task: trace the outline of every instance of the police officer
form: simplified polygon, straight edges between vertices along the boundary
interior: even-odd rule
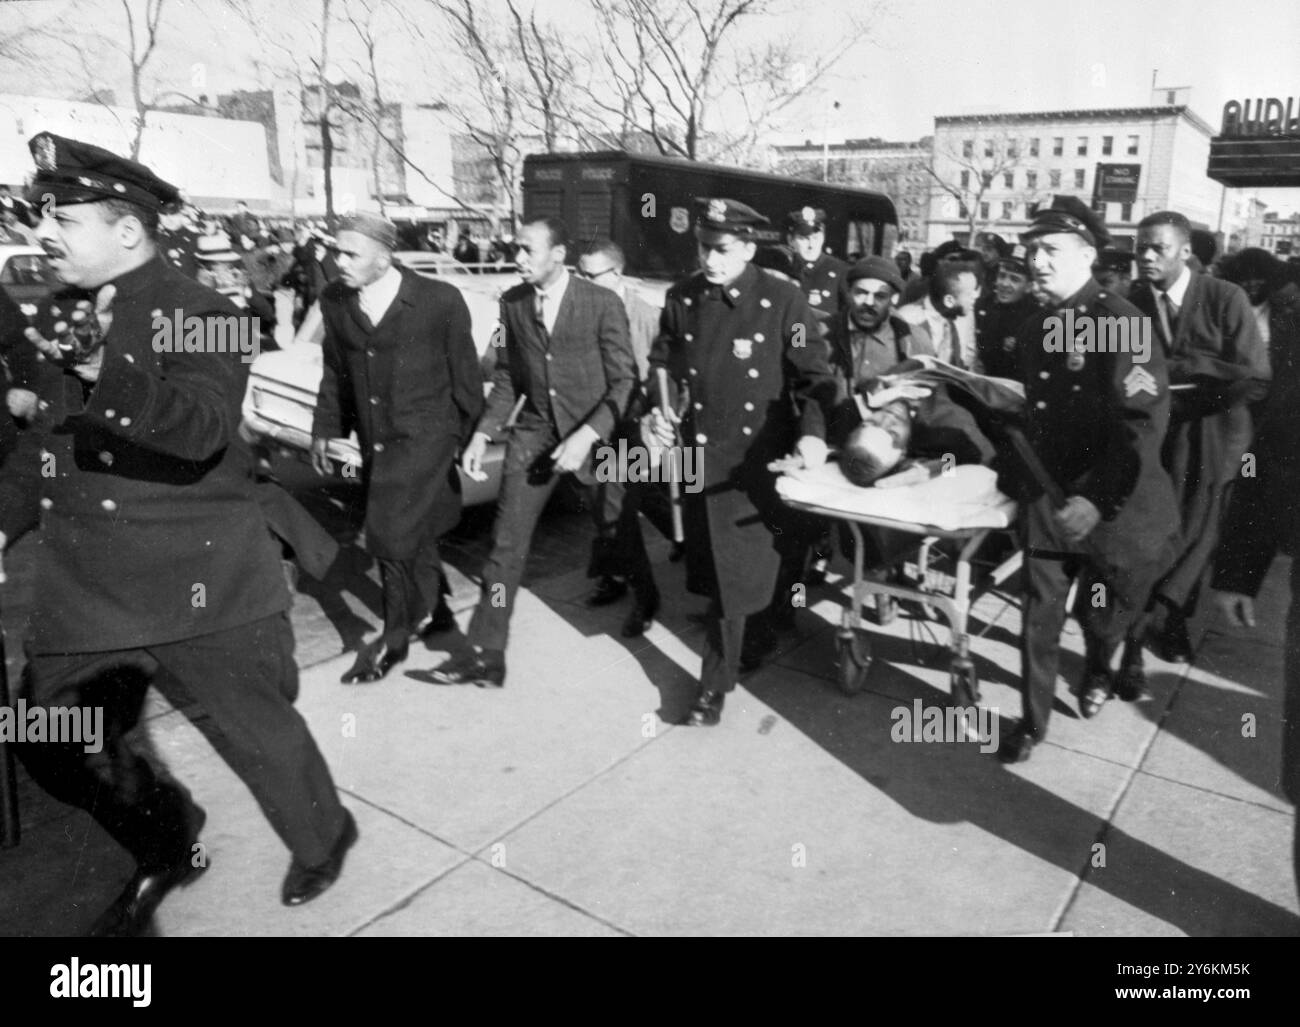
[[[1128,300],[1133,276],[1135,258],[1132,252],[1114,248],[1107,248],[1100,253],[1093,269],[1093,275],[1105,291]]]
[[[158,210],[179,195],[145,166],[84,143],[40,132],[29,143],[38,168],[32,194],[54,199],[37,231],[56,275],[68,288],[53,297],[50,322],[28,330],[28,337],[61,372],[49,413],[56,425],[40,447],[28,447],[27,473],[41,488],[2,492],[0,530],[9,538],[39,514],[42,530],[23,690],[28,706],[104,708],[102,750],[88,754],[80,744],[28,743],[18,751],[31,776],[57,799],[85,809],[136,859],[136,873],[93,931],[110,935],[140,933],[167,892],[207,868],[195,847],[205,816],[180,787],[159,779],[123,737],[138,721],[147,685],[155,684],[176,703],[197,702],[226,740],[220,753],[247,785],[293,857],[280,897],[289,906],[309,901],[334,883],[358,831],[303,720],[292,706],[298,684],[286,590],[274,546],[253,495],[250,456],[237,431],[248,368],[238,351],[192,352],[192,336],[225,341],[239,312],[219,295],[185,278],[165,261],[155,242]]]
[[[188,215],[188,209],[179,204],[173,204],[164,209],[159,215],[158,249],[169,263],[188,278],[197,279],[199,267],[197,259],[198,235]]]
[[[1027,250],[1023,244],[1015,244],[1005,256],[998,258],[993,290],[980,296],[975,309],[977,350],[982,372],[990,376],[1014,379],[1018,377],[1020,361],[1016,349],[1016,333],[1025,320],[1038,309],[1038,304],[1031,294]]]
[[[1092,265],[1107,236],[1100,218],[1075,197],[1060,197],[1036,214],[1023,238],[1029,247],[1029,265],[1049,306],[1026,322],[1017,337],[1026,392],[1026,437],[1039,468],[1025,461],[1005,488],[1021,498],[1020,522],[1025,550],[1022,655],[1023,718],[1002,749],[1003,761],[1022,762],[1046,736],[1059,663],[1059,637],[1067,612],[1065,603],[1073,578],[1080,578],[1076,613],[1084,632],[1087,663],[1079,708],[1085,717],[1094,716],[1113,692],[1111,658],[1171,555],[1178,522],[1172,487],[1160,464],[1160,449],[1169,420],[1169,388],[1163,353],[1158,345],[1130,346],[1127,352],[1096,352],[1078,332],[1097,318],[1139,318],[1132,304],[1101,289],[1091,276]]]
[[[787,243],[794,255],[794,277],[817,315],[822,318],[832,318],[844,304],[845,297],[847,264],[825,252],[825,211],[818,208],[804,207],[787,214]]]
[[[747,617],[769,605],[780,561],[773,530],[782,510],[768,463],[794,449],[808,467],[825,462],[825,423],[837,392],[811,307],[797,287],[753,266],[756,230],[767,220],[746,205],[727,198],[699,200],[696,229],[700,270],[669,290],[650,358],[651,411],[643,420],[643,441],[652,449],[673,444],[675,415],[666,418],[660,409],[656,369],[665,368],[672,383],[672,411],[683,399],[682,445],[696,447],[702,471],[698,489],[686,489],[684,504],[687,569],[710,583],[711,603],[698,698],[689,715],[688,723],[707,726],[718,723],[726,694],[735,687]]]

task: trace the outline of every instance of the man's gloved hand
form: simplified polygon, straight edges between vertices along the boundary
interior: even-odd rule
[[[11,388],[6,395],[6,401],[9,412],[12,417],[22,420],[29,420],[38,413],[42,405],[36,393],[27,389]]]

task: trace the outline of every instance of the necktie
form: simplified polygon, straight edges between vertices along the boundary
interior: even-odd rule
[[[1167,353],[1171,352],[1173,348],[1174,332],[1177,313],[1167,293],[1161,292],[1157,303],[1157,307],[1161,329]]]
[[[544,333],[547,331],[545,312],[545,294],[539,291],[536,294],[535,314],[537,323]]]
[[[943,341],[940,358],[958,368],[965,369],[960,350],[960,344],[954,323],[946,318],[944,320]]]

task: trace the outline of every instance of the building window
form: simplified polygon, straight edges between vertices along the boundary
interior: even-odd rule
[[[1074,188],[1079,189],[1083,189],[1085,185],[1085,169],[1075,169],[1074,174]]]
[[[1131,202],[1126,202],[1121,204],[1121,211],[1120,220],[1124,222],[1131,222],[1133,205]]]
[[[1037,189],[1037,171],[1030,170],[1026,172],[1026,186],[1030,189]]]
[[[974,140],[967,139],[962,141],[962,156],[968,158],[973,157],[974,149]]]
[[[1032,157],[1039,157],[1039,138],[1031,138],[1029,141],[1029,155]]]
[[[1082,156],[1086,156],[1088,152],[1088,139],[1085,135],[1084,137],[1078,137],[1077,144],[1077,155]]]
[[[1031,202],[1026,204],[1026,218],[1028,219],[1033,218],[1038,211],[1040,204],[1037,202]]]
[[[1018,158],[1019,144],[1017,140],[1010,140],[1007,144],[1006,150],[1007,158],[1014,159]]]
[[[1102,155],[1107,156],[1112,155],[1113,147],[1113,136],[1102,136]]]
[[[990,139],[985,141],[984,150],[984,156],[991,159],[994,155],[994,140]]]
[[[1137,155],[1138,153],[1139,136],[1135,135],[1128,136],[1127,155]]]
[[[970,178],[970,174],[969,170],[962,170],[960,173],[960,184],[963,189],[969,188]]]
[[[1053,137],[1053,148],[1052,152],[1054,156],[1063,156],[1064,137]]]
[[[1006,171],[1003,176],[1005,188],[1010,189],[1014,187],[1014,171]]]
[[[1049,184],[1051,188],[1059,188],[1061,183],[1061,173],[1059,169],[1054,169],[1049,171]]]
[[[964,219],[969,218],[969,209],[966,203],[960,200],[958,205],[959,209],[959,216]]]
[[[983,220],[987,220],[990,215],[990,204],[987,202],[981,202],[979,207],[980,213],[980,218]]]
[[[1010,201],[1002,201],[1002,218],[1009,221],[1013,216],[1013,203]]]

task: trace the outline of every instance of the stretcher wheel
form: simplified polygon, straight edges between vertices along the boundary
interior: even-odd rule
[[[973,706],[979,703],[981,697],[976,669],[972,661],[967,658],[953,658],[950,669],[950,692],[955,706]]]
[[[837,635],[838,682],[841,692],[850,696],[858,694],[865,686],[866,680],[872,661],[870,641],[865,635],[857,632],[850,632]]]

